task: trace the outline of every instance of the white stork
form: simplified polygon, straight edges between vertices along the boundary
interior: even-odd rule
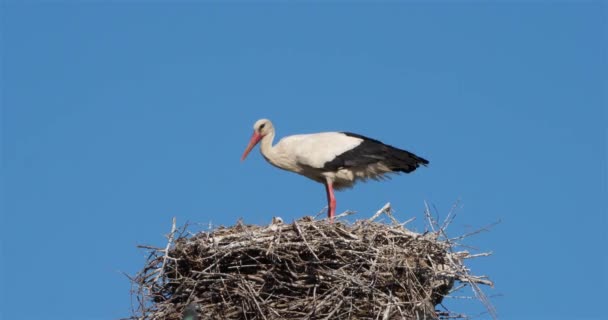
[[[255,122],[251,139],[240,160],[244,160],[255,145],[261,142],[261,153],[268,162],[279,168],[300,174],[325,185],[328,203],[328,216],[332,224],[335,215],[336,203],[333,191],[352,187],[359,180],[373,179],[378,180],[385,178],[387,174],[403,172],[410,173],[421,165],[426,165],[430,162],[407,151],[396,148],[365,136],[347,132],[328,132],[296,135],[285,137],[273,146],[272,144],[275,137],[275,130],[271,121],[267,119],[261,119]]]

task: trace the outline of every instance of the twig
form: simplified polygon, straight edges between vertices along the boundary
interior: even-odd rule
[[[169,250],[170,247],[173,242],[176,229],[176,219],[174,216],[172,219],[172,226],[171,231],[168,237],[168,242],[164,250],[164,255],[162,264],[160,268],[160,270],[154,280],[154,282],[157,282],[164,273],[165,268],[167,260],[168,260]]]
[[[357,212],[353,211],[348,211],[348,210],[335,216],[336,219],[351,215],[355,214]]]
[[[302,240],[313,256],[316,260],[316,261],[320,261],[320,260],[306,240],[302,231],[297,221],[294,221],[293,224],[298,233]]]
[[[457,241],[468,237],[474,235],[479,234],[479,233],[488,231],[493,227],[501,222],[501,220],[499,220],[495,222],[481,228],[472,232],[468,233],[465,234],[458,237],[452,238],[448,240],[450,241]]]
[[[368,222],[371,222],[375,220],[383,213],[388,212],[388,209],[389,211],[391,207],[390,202],[387,202],[384,206],[375,213],[371,218],[367,219]]]
[[[435,225],[437,225],[437,223],[432,217],[432,215],[429,207],[427,201],[424,201],[425,209],[424,213],[429,225],[434,233],[436,233]]]
[[[448,227],[454,219],[456,216],[456,210],[459,204],[460,204],[460,200],[457,200],[450,209],[440,228],[444,234],[446,232]]]

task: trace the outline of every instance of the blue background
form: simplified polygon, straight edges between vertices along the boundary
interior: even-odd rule
[[[386,182],[361,184],[352,190],[337,193],[338,211],[355,210],[364,219],[390,200],[400,220],[417,217],[410,227],[424,232],[424,200],[434,206],[441,219],[459,198],[462,204],[448,234],[455,236],[501,220],[491,231],[466,239],[465,244],[495,255],[468,262],[474,273],[489,275],[496,283],[495,289],[485,288],[502,319],[601,319],[607,288],[606,214],[607,204],[607,7],[599,1],[564,2],[462,3],[309,4],[276,2],[263,4],[175,3],[46,3],[2,1],[2,123],[1,318],[80,319],[113,319],[130,315],[130,284],[122,273],[135,274],[143,265],[146,252],[136,249],[136,244],[163,245],[174,215],[179,223],[231,225],[242,216],[246,223],[266,224],[276,214],[288,221],[316,213],[326,205],[323,186],[302,177],[272,168],[255,150],[243,164],[239,160],[257,118],[273,119],[279,137],[297,133],[344,130],[360,133],[414,152],[432,161],[430,166]],[[473,300],[445,299],[451,311],[479,315],[485,307]]]

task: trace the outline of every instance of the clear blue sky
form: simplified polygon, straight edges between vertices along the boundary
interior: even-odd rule
[[[488,4],[397,3],[387,4],[250,4],[38,3],[2,1],[2,129],[1,312],[2,319],[75,319],[113,319],[130,315],[129,281],[120,273],[133,274],[142,267],[145,255],[136,244],[162,245],[173,215],[181,225],[186,221],[230,225],[242,216],[247,223],[268,223],[274,214],[290,220],[319,212],[326,203],[322,185],[269,166],[256,151],[242,164],[239,158],[249,139],[254,121],[265,116],[273,120],[279,135],[348,129],[415,152],[431,161],[430,167],[384,182],[365,183],[337,195],[339,213],[350,208],[366,218],[389,200],[400,219],[417,218],[412,227],[423,231],[423,201],[429,201],[443,217],[458,198],[464,204],[449,232],[454,236],[502,219],[492,231],[466,240],[466,244],[495,255],[470,262],[474,273],[490,275],[497,287],[487,290],[502,319],[601,319],[607,289],[606,224],[607,204],[607,6],[595,1],[549,4],[542,1]],[[484,310],[478,302],[448,299],[445,304],[453,311],[476,314]]]

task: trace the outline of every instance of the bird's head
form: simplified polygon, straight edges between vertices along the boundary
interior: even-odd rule
[[[263,137],[267,135],[274,130],[271,121],[267,119],[261,119],[256,121],[253,127],[253,134],[248,145],[245,150],[242,156],[241,160],[243,161],[254,147],[258,144]]]

